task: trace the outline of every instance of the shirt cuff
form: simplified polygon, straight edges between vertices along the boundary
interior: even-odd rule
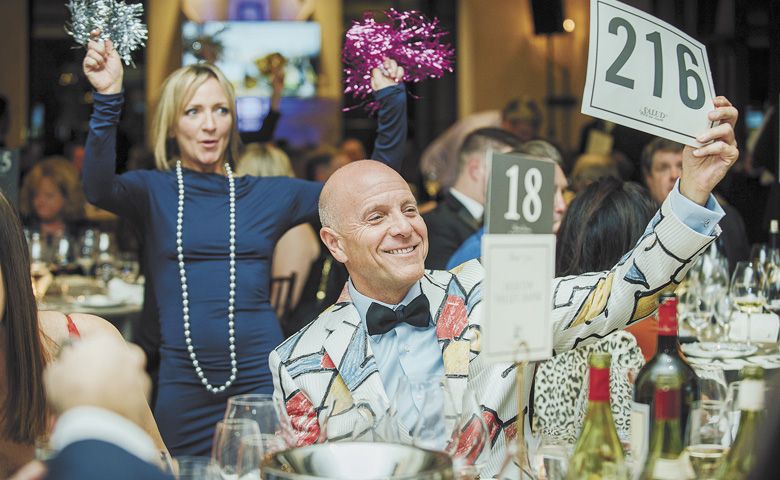
[[[699,234],[708,235],[712,236],[718,223],[726,214],[715,198],[711,193],[704,207],[683,196],[679,190],[679,179],[678,179],[669,195],[671,209],[675,216],[687,226]]]
[[[83,440],[100,440],[117,446],[141,459],[150,463],[157,463],[160,454],[150,437],[137,425],[124,417],[105,409],[89,406],[84,406],[71,409],[58,418],[51,439],[51,446],[56,451],[60,451],[69,445]]]

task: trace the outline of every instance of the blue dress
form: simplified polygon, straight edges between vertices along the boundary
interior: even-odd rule
[[[88,200],[98,206],[129,219],[144,233],[147,259],[158,305],[161,328],[159,390],[154,415],[165,443],[173,455],[210,455],[214,424],[223,417],[226,401],[230,396],[247,393],[273,393],[272,377],[268,367],[268,355],[283,339],[278,320],[269,302],[269,286],[273,249],[279,237],[291,226],[315,219],[321,184],[284,177],[235,177],[236,199],[236,291],[235,332],[238,373],[233,385],[220,394],[209,393],[197,377],[185,347],[182,314],[182,297],[175,243],[177,203],[177,183],[174,171],[133,171],[115,176],[116,129],[123,102],[123,95],[96,95],[85,152],[83,179]],[[212,385],[221,386],[230,375],[227,320],[228,300],[228,213],[229,209],[228,182],[226,176],[183,169],[185,192],[183,239],[189,298],[191,338],[201,366]],[[373,156],[397,169],[401,162],[406,133],[405,90],[399,85],[380,90],[376,95],[381,104],[378,133]]]

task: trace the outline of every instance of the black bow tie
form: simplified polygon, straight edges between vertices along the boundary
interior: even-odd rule
[[[366,322],[369,335],[383,334],[388,332],[401,322],[405,322],[416,327],[424,327],[428,326],[430,317],[429,306],[429,302],[426,296],[421,294],[414,299],[406,306],[400,306],[395,310],[376,303],[372,303],[369,308],[366,315]]]

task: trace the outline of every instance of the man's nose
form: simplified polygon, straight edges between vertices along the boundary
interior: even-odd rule
[[[411,235],[413,229],[410,220],[404,215],[399,213],[392,216],[391,220],[392,222],[390,233],[395,236],[396,235],[400,235],[405,237]]]

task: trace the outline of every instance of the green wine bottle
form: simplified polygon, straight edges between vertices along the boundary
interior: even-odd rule
[[[649,449],[648,457],[640,476],[640,480],[688,480],[696,477],[684,451],[682,438],[680,434],[680,416],[681,398],[680,391],[682,380],[679,375],[671,375],[663,374],[656,377],[655,383],[656,387],[654,401],[654,418]]]
[[[756,457],[757,441],[756,435],[763,415],[765,386],[764,381],[764,372],[762,367],[755,365],[746,365],[741,371],[741,383],[739,389],[737,402],[740,410],[740,420],[736,437],[724,461],[718,470],[716,478],[726,480],[737,480],[746,479],[755,462]]]
[[[590,372],[590,382],[588,407],[582,430],[575,446],[574,452],[569,462],[567,480],[600,480],[625,479],[627,473],[624,458],[624,453],[617,434],[610,406],[609,370],[611,358],[610,353],[594,352],[589,356]]]

